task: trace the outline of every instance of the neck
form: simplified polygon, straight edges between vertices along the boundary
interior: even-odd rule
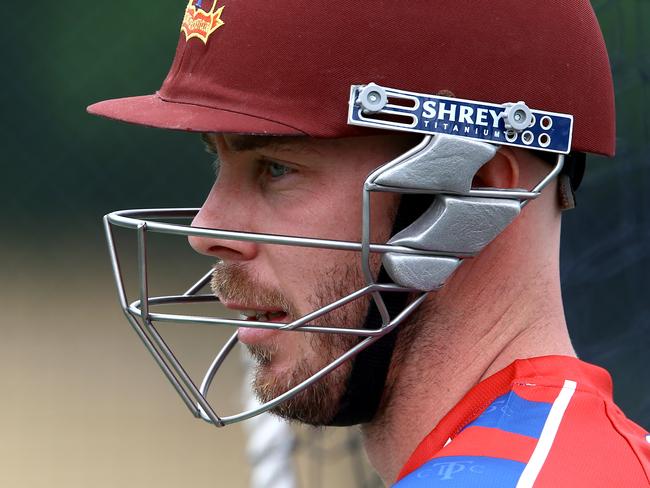
[[[559,284],[559,261],[556,255],[549,254],[541,261],[531,262],[529,252],[518,257],[511,252],[506,255],[499,245],[486,249],[480,257],[465,263],[441,291],[431,294],[411,322],[400,334],[380,411],[373,422],[363,427],[365,447],[370,460],[386,483],[394,483],[402,466],[419,443],[454,405],[478,382],[505,367],[517,359],[555,354],[575,356],[566,328]]]

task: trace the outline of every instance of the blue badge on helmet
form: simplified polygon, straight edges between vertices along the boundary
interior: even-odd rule
[[[444,134],[535,150],[566,154],[570,151],[573,126],[573,117],[569,115],[530,109],[524,102],[508,103],[503,105],[410,92],[384,87],[371,83],[367,85],[352,85],[349,106],[348,123],[354,125],[427,134]]]

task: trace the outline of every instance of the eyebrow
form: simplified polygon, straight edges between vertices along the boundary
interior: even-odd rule
[[[216,156],[218,156],[218,152],[217,147],[214,141],[210,136],[212,134],[208,133],[201,133],[201,138],[204,144],[204,148],[207,152]]]
[[[298,152],[306,149],[304,143],[306,140],[306,136],[260,136],[238,135],[234,135],[229,138],[227,142],[229,149],[235,152],[244,152],[262,148],[266,148],[281,151],[294,151]],[[206,150],[217,155],[217,147],[210,133],[202,133],[201,137],[206,146]]]

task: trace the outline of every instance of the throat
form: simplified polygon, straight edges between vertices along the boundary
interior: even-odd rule
[[[387,485],[394,483],[402,468],[418,445],[461,400],[479,382],[511,364],[514,360],[549,355],[576,356],[569,339],[561,308],[553,316],[545,306],[545,315],[541,320],[538,314],[532,316],[501,314],[497,320],[480,322],[479,317],[469,321],[467,315],[460,320],[453,320],[441,310],[434,310],[425,306],[418,314],[419,319],[400,334],[379,413],[372,422],[362,427],[365,447],[370,461]]]

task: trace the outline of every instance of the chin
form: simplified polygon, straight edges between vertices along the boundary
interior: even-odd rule
[[[328,424],[336,415],[351,369],[350,364],[344,364],[323,378],[317,381],[299,393],[270,410],[270,412],[286,420],[299,422],[314,426],[323,426]],[[303,366],[296,366],[291,370],[285,367],[278,368],[271,364],[259,365],[256,369],[253,386],[256,395],[261,402],[267,402],[272,400],[316,373],[320,368],[313,371],[307,369]]]

